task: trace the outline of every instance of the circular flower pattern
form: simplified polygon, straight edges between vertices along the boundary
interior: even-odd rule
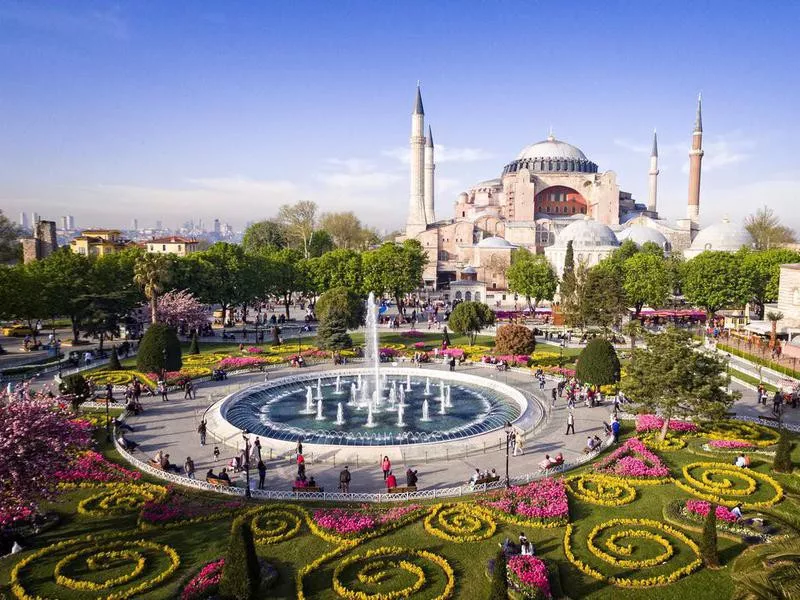
[[[669,432],[663,441],[659,439],[661,433],[657,432],[650,432],[639,436],[641,440],[650,450],[667,451],[672,451],[679,450],[687,446],[687,441],[675,433]]]
[[[434,600],[443,600],[452,597],[455,585],[454,572],[449,563],[442,557],[427,551],[395,547],[382,547],[348,557],[338,563],[334,569],[332,587],[338,596],[350,600],[391,600],[413,597],[431,584],[420,563],[425,564],[426,568],[435,567],[442,571],[447,580],[443,590]]]
[[[454,543],[474,542],[486,539],[494,535],[496,528],[496,523],[489,511],[478,506],[464,503],[456,504],[439,504],[434,506],[424,521],[425,530],[431,534]]]
[[[115,539],[95,539],[88,537],[57,543],[30,554],[14,566],[11,576],[13,593],[21,600],[32,600],[40,597],[41,588],[37,587],[36,595],[31,595],[26,588],[26,579],[29,574],[29,564],[34,563],[40,568],[54,561],[52,582],[45,591],[48,598],[64,597],[66,589],[75,592],[102,593],[104,598],[122,599],[136,597],[155,587],[173,574],[180,566],[180,558],[174,549],[169,546],[143,540]]]
[[[764,508],[774,505],[783,498],[783,490],[779,483],[771,477],[753,470],[740,468],[726,463],[696,462],[684,466],[682,471],[685,482],[678,480],[674,481],[680,488],[699,498],[730,507],[740,503],[746,508]]]
[[[623,479],[614,477],[594,474],[585,474],[572,477],[568,479],[568,489],[576,498],[589,503],[604,506],[621,506],[633,502],[636,498],[636,489]]]
[[[604,564],[604,570],[612,570],[615,574],[605,574],[575,556],[572,538],[574,525],[568,525],[564,543],[565,553],[569,561],[586,574],[620,587],[647,587],[671,583],[697,569],[702,563],[699,557],[699,548],[690,538],[680,531],[657,521],[629,518],[625,519],[613,519],[596,525],[586,537],[586,548],[590,554]],[[683,550],[687,546],[693,556],[691,562],[685,563],[686,551],[682,551],[676,556],[676,544]],[[651,576],[636,577],[637,571],[656,569]],[[683,564],[671,571],[664,568],[674,561]]]
[[[778,432],[767,427],[753,423],[742,421],[729,421],[716,422],[707,426],[705,431],[708,438],[714,440],[737,440],[749,442],[756,446],[763,447],[770,446],[778,442],[780,436]]]
[[[168,491],[165,487],[156,485],[139,483],[135,484],[125,483],[107,483],[101,486],[86,486],[90,487],[97,487],[101,491],[82,500],[77,506],[78,513],[89,516],[105,517],[111,514],[122,514],[139,510],[148,502],[156,501],[164,497]]]
[[[211,367],[229,355],[225,353],[202,353],[204,354],[186,355],[182,356],[182,360],[184,367]]]
[[[289,505],[273,505],[257,510],[251,521],[251,527],[255,542],[259,544],[273,544],[288,540],[295,536],[300,530],[305,514],[302,509]]]

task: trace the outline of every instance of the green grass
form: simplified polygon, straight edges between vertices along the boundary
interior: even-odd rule
[[[756,378],[735,369],[731,368],[729,372],[731,376],[735,378],[755,386],[757,386],[760,384],[764,386],[766,390],[770,392],[774,392],[778,390],[778,388],[771,384],[764,381],[760,381]]]

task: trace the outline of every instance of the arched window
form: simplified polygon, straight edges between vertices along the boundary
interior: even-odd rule
[[[471,301],[472,299],[472,294],[470,291],[466,291],[464,296],[466,301]]]
[[[462,299],[462,295],[461,291],[457,291],[455,294],[455,298],[456,300],[460,300]]]

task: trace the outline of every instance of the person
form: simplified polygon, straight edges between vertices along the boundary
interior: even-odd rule
[[[106,401],[110,403],[114,401],[113,394],[113,386],[111,383],[107,383],[105,387],[106,389]]]
[[[565,435],[569,435],[571,431],[573,433],[575,433],[574,424],[574,415],[572,411],[570,411],[568,415],[567,422],[567,427]]]
[[[619,438],[620,430],[621,426],[620,423],[615,416],[611,424],[611,427],[613,438],[614,443],[619,443]]]
[[[406,487],[415,487],[418,480],[417,471],[410,468],[408,468],[406,472]]]
[[[304,458],[302,454],[298,454],[297,459],[298,476],[305,476],[305,463]]]
[[[303,453],[302,438],[298,438],[296,452],[297,455],[301,455]]]
[[[544,459],[538,464],[539,468],[544,470],[549,469],[552,465],[553,467],[554,462],[549,455],[546,454]]]
[[[586,446],[584,449],[584,453],[587,454],[593,451],[594,449],[594,440],[590,434],[587,438]]]
[[[551,403],[551,407],[555,407],[558,393],[558,391],[556,387],[554,387],[551,392],[552,401]]]
[[[481,477],[480,469],[476,468],[475,471],[469,481],[470,488],[473,489],[477,483],[477,482]]]
[[[739,503],[732,508],[734,509],[731,509],[731,513],[736,517],[737,522],[741,520],[743,516],[741,508],[743,504]]]
[[[158,390],[161,396],[163,402],[169,401],[168,396],[168,392],[166,384],[167,383],[163,381],[159,381],[157,385],[158,385]]]
[[[740,468],[747,468],[747,462],[744,454],[739,454],[736,460],[735,461],[735,466],[739,467]]]
[[[384,455],[382,462],[382,469],[383,473],[384,481],[386,481],[391,470],[391,463],[388,456]]]
[[[776,390],[773,397],[773,407],[772,412],[777,415],[779,412],[779,408],[783,400],[780,391]]]
[[[114,417],[113,422],[114,426],[119,430],[126,430],[132,432],[134,431],[132,427],[117,417]]]
[[[345,466],[343,470],[340,473],[339,479],[340,485],[339,484],[340,490],[344,493],[348,493],[351,480],[351,475],[348,466]]]
[[[317,487],[316,481],[315,480],[313,476],[311,476],[308,481],[308,487]]]
[[[390,470],[385,480],[386,482],[387,490],[390,489],[397,487],[397,480],[393,473]]]
[[[257,467],[259,475],[259,479],[258,488],[259,489],[263,490],[264,488],[266,472],[266,466],[263,460],[259,459],[258,462]]]
[[[594,435],[593,440],[593,448],[594,450],[599,449],[602,444],[602,442],[598,435]]]
[[[230,482],[230,478],[227,472],[227,468],[223,468],[217,477],[217,479],[225,481]]]
[[[526,539],[523,543],[520,544],[520,554],[524,556],[527,555],[534,555],[532,544]]]
[[[451,356],[449,362],[449,370],[452,371],[450,372],[455,371],[456,361],[455,357],[453,356]]]
[[[203,419],[198,426],[197,431],[200,437],[200,443],[201,447],[205,445],[206,441],[207,429],[207,425],[205,419]]]
[[[528,544],[528,540],[524,532],[520,532],[519,537],[519,544],[521,547],[525,544]]]
[[[160,451],[157,451],[153,458],[153,462],[158,465],[163,465],[164,455],[163,450],[158,450]]]
[[[215,460],[219,460],[220,452],[218,446],[215,446],[213,452],[213,453]]]
[[[261,450],[262,449],[260,440],[257,436],[256,439],[251,450],[251,455],[250,460],[254,463],[260,461],[262,457]]]
[[[523,445],[524,437],[522,431],[515,431],[514,435],[514,447],[513,456],[515,456],[524,454]]]
[[[122,448],[127,451],[134,451],[138,444],[130,440],[126,439],[122,433],[120,433],[117,441]]]
[[[23,551],[23,547],[15,540],[12,547],[11,552],[11,554],[17,554]]]
[[[217,479],[218,477],[213,471],[213,467],[209,469],[206,475],[207,480],[208,478]]]
[[[193,391],[194,387],[192,382],[193,381],[189,380],[185,382],[184,391],[184,399],[193,399]]]
[[[166,471],[172,471],[179,475],[181,469],[176,465],[171,463],[169,460],[170,455],[165,453],[163,457],[162,468]]]
[[[195,480],[195,468],[193,460],[187,456],[184,465],[184,469],[188,477]]]

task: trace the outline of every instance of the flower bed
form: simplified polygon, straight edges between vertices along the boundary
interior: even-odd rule
[[[511,558],[507,563],[509,584],[520,591],[525,598],[543,598],[548,599],[552,598],[547,567],[543,560],[534,556],[526,555],[519,555]]]
[[[246,504],[241,500],[230,500],[223,502],[212,500],[203,501],[202,497],[195,496],[189,497],[175,491],[161,499],[145,502],[139,514],[139,527],[145,529],[159,527],[183,525],[222,518],[228,516],[235,511],[241,510]]]
[[[725,506],[732,507],[741,502],[744,508],[767,508],[779,502],[783,497],[783,489],[777,481],[769,476],[750,469],[743,469],[727,463],[701,462],[695,462],[684,466],[682,471],[685,482],[676,479],[675,484],[682,489],[699,498]],[[766,500],[747,499],[753,494],[760,491],[764,487],[771,487],[776,493]]]
[[[685,503],[685,509],[689,512],[703,517],[707,516],[710,509],[710,503],[706,501],[689,499]],[[717,505],[715,511],[717,519],[730,523],[736,522],[737,518],[727,507]]]
[[[569,515],[568,503],[566,493],[566,485],[563,479],[557,478],[545,478],[523,486],[514,486],[501,492],[489,495],[489,499],[481,501],[482,505],[494,510],[499,517],[509,522],[532,526],[547,527],[557,527],[566,523]]]
[[[752,423],[740,421],[721,421],[705,427],[705,433],[710,440],[730,440],[750,442],[753,446],[764,447],[776,444],[780,436],[778,432],[767,427]]]
[[[636,431],[639,433],[655,431],[660,431],[664,424],[664,419],[659,416],[651,414],[642,414],[636,416]],[[668,430],[675,432],[690,433],[698,432],[698,425],[692,422],[672,419],[669,423]]]
[[[107,460],[101,455],[94,451],[86,451],[78,454],[64,470],[56,471],[53,475],[59,482],[68,483],[76,483],[92,481],[97,482],[116,482],[128,480],[138,480],[141,476],[141,472],[129,470]]]
[[[425,337],[425,333],[414,329],[410,329],[412,330],[405,331],[401,333],[401,337],[416,339]]]
[[[424,520],[424,528],[428,533],[451,542],[457,543],[474,542],[486,539],[495,534],[496,524],[489,511],[477,505],[464,503],[438,504],[434,506]]]
[[[708,442],[709,447],[717,449],[748,449],[755,448],[754,444],[750,442],[742,440],[714,439]]]
[[[386,510],[376,510],[370,507],[363,507],[359,509],[321,509],[315,510],[312,516],[313,523],[322,530],[346,538],[356,538],[362,533],[383,526],[420,509],[420,505],[413,504],[409,505],[399,506]]]
[[[661,479],[669,476],[669,470],[658,456],[645,447],[644,443],[637,439],[629,439],[616,450],[593,465],[594,470],[599,473],[644,479]]]
[[[205,565],[196,576],[192,578],[184,588],[180,596],[180,600],[205,600],[210,598],[217,594],[218,589],[222,574],[222,570],[225,560],[220,559]]]
[[[262,507],[253,511],[250,523],[255,543],[261,545],[276,544],[291,539],[298,533],[307,514],[302,508],[293,505],[283,504],[275,504]]]
[[[587,474],[573,476],[567,479],[568,488],[576,498],[589,503],[597,505],[615,507],[631,503],[636,499],[636,489],[631,485],[621,478],[598,474]]]
[[[168,491],[166,487],[147,483],[128,483],[110,482],[105,484],[83,483],[63,483],[59,484],[60,489],[95,488],[99,492],[79,501],[77,508],[77,512],[82,515],[94,517],[104,517],[110,515],[116,515],[139,510],[149,501],[155,501],[164,497]]]
[[[133,370],[112,370],[103,369],[89,373],[86,377],[99,387],[103,387],[109,383],[115,386],[126,386],[133,383],[134,379],[138,379],[142,384],[150,388],[155,388],[156,384],[155,380],[148,376],[140,372]]]
[[[640,435],[639,438],[647,447],[653,450],[666,451],[675,451],[684,448],[687,444],[686,440],[670,431],[667,435],[664,440],[659,439],[660,433],[656,431],[653,431]]]

